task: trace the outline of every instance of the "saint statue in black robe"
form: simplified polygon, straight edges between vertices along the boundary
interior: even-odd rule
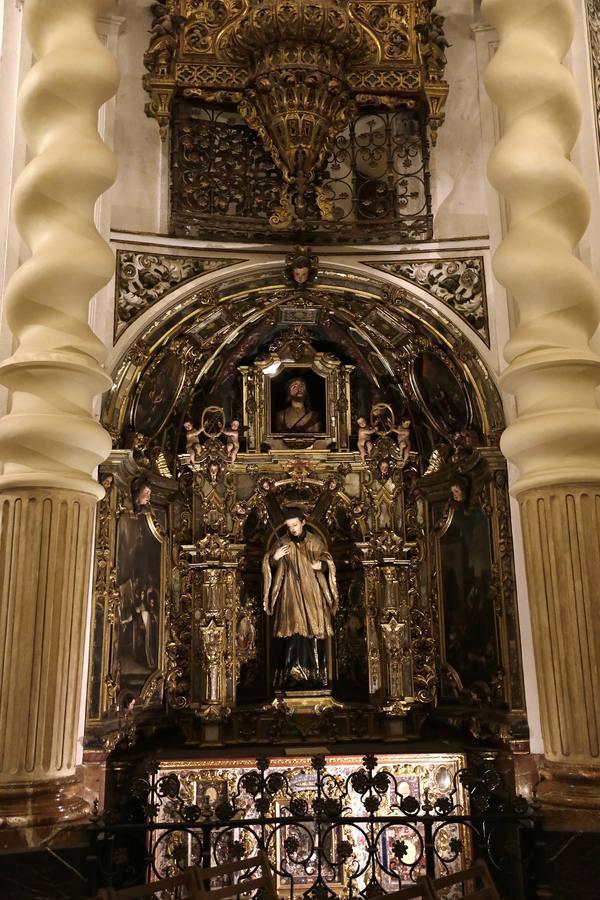
[[[338,596],[334,560],[320,537],[306,530],[304,513],[295,510],[289,512],[286,521],[288,532],[286,539],[263,557],[264,607],[267,614],[274,616],[273,633],[276,644],[275,665],[275,688],[307,689],[326,687],[328,682],[327,665],[327,639],[333,635],[333,618],[338,608]]]

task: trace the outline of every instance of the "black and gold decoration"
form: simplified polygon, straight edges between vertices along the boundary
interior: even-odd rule
[[[500,744],[526,737],[505,465],[498,448],[503,409],[487,370],[473,347],[450,322],[401,289],[319,265],[316,255],[301,247],[274,271],[225,277],[208,291],[195,291],[151,324],[123,359],[102,413],[116,448],[99,474],[109,491],[99,510],[88,720],[88,746],[112,746],[135,726],[147,735],[169,723],[191,743],[229,744],[414,738],[435,731]],[[276,606],[285,593],[306,600],[307,625],[295,619],[286,632]]]
[[[166,0],[152,5],[151,42],[144,58],[146,68],[147,114],[157,120],[163,139],[171,138],[171,231],[185,236],[270,237],[291,232],[333,241],[373,240],[393,235],[396,242],[431,238],[431,202],[429,186],[429,147],[443,122],[448,85],[444,80],[446,42],[442,17],[433,11],[432,0],[287,0]]]

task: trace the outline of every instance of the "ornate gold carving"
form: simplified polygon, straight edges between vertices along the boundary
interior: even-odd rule
[[[174,288],[193,278],[242,262],[242,259],[215,258],[174,255],[125,250],[117,250],[117,269],[114,336],[119,337],[132,322]]]
[[[482,256],[465,258],[430,260],[411,260],[387,261],[379,263],[365,262],[371,267],[393,274],[423,288],[459,315],[482,339],[489,347],[489,324],[483,260]]]
[[[243,120],[257,133],[283,178],[278,183],[279,206],[269,214],[271,228],[284,230],[308,220],[316,211],[327,221],[338,215],[337,197],[319,183],[319,173],[347,123],[356,118],[356,104],[397,109],[402,104],[423,109],[433,140],[443,120],[443,108],[448,88],[442,77],[445,67],[443,17],[431,12],[430,5],[413,0],[402,3],[381,0],[286,0],[224,0],[218,3],[172,0],[167,4],[155,3],[151,44],[145,56],[145,86],[150,97],[145,111],[157,119],[163,138],[167,132],[176,95],[194,97],[205,103],[235,103]]]
[[[473,498],[484,513],[483,529],[493,536],[494,557],[490,569],[493,608],[502,646],[502,671],[491,672],[488,701],[475,705],[469,683],[443,699],[451,710],[439,714],[488,735],[492,720],[510,720],[507,704],[519,705],[519,666],[505,475],[498,450],[479,446],[479,436],[465,428],[455,433],[437,423],[435,432],[446,451],[443,469],[419,479],[435,437],[414,382],[414,360],[429,352],[468,390],[475,424],[498,403],[471,345],[465,346],[452,325],[442,338],[427,331],[429,309],[419,318],[411,294],[405,289],[369,293],[367,282],[331,279],[326,267],[320,267],[321,287],[301,287],[292,275],[289,288],[274,280],[271,271],[253,291],[241,278],[206,295],[181,300],[181,322],[161,316],[140,342],[139,366],[122,368],[109,415],[131,406],[131,398],[156,382],[153,362],[167,352],[185,361],[187,369],[177,408],[145,449],[151,460],[159,447],[172,464],[170,480],[147,472],[153,479],[153,506],[160,511],[160,490],[173,492],[162,521],[171,542],[172,575],[165,600],[167,617],[163,668],[169,708],[190,738],[227,741],[309,739],[321,736],[351,737],[363,720],[370,736],[391,735],[393,728],[412,733],[437,695],[444,609],[434,546],[437,520],[448,518],[449,479],[459,471],[470,478]],[[323,697],[294,696],[273,706],[269,674],[264,670],[270,647],[260,604],[260,576],[257,567],[270,536],[268,520],[277,527],[285,509],[300,506],[327,541],[339,566],[341,606],[333,640],[335,707]],[[319,410],[323,420],[333,417],[332,431],[317,446],[311,435],[299,435],[314,446],[294,446],[262,428],[278,411],[280,400],[270,407],[264,382],[289,366],[296,378],[306,363],[327,383]],[[363,459],[355,443],[358,413],[354,378],[359,365],[373,372],[383,402],[365,388],[362,408],[367,422],[373,406],[374,449]],[[97,609],[110,617],[110,571],[115,560],[102,555],[107,533],[125,502],[113,494],[108,518],[99,529]],[[191,414],[197,428],[208,405],[214,405],[215,427],[206,418],[199,454],[191,469],[180,442],[184,417]],[[227,407],[227,418],[244,413],[247,427],[237,460],[230,460],[221,432]],[[395,429],[404,423],[405,407],[384,391],[389,372],[410,406],[409,446],[404,447]],[[220,372],[236,374],[241,375],[232,395],[219,389]],[[340,347],[339,356],[316,350],[316,340]],[[124,451],[116,451],[113,461],[130,459]],[[308,271],[318,269],[318,260],[309,260]],[[143,717],[161,715],[149,707]],[[110,669],[116,683],[120,672]]]
[[[284,177],[281,208],[286,211],[270,221],[274,227],[288,228],[291,223],[291,213],[302,221],[306,205],[305,190],[323,164],[335,135],[343,129],[351,112],[351,99],[345,71],[351,60],[364,58],[368,45],[366,33],[355,25],[346,7],[338,0],[289,0],[285,4],[275,0],[257,0],[221,34],[217,47],[218,54],[230,61],[241,60],[246,62],[252,73],[238,109],[248,125],[258,132]],[[318,203],[324,218],[332,216],[332,205],[321,194]]]

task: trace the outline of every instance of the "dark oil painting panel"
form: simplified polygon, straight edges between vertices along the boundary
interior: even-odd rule
[[[475,691],[484,698],[490,692],[489,686],[495,678],[500,665],[496,631],[494,593],[492,578],[492,552],[489,520],[479,506],[462,502],[455,505],[450,525],[440,540],[441,572],[442,580],[445,654],[446,661],[458,674],[464,687]]]
[[[470,407],[468,399],[461,385],[449,367],[436,355],[429,351],[424,351],[414,358],[412,375],[417,394],[430,420],[439,431],[451,434],[461,431],[470,425]]]
[[[161,567],[162,544],[151,526],[149,517],[142,513],[135,516],[122,516],[119,521],[117,536],[117,585],[119,593],[118,606],[113,633],[112,673],[114,678],[119,673],[120,694],[130,693],[137,698],[149,676],[158,668],[158,660],[160,625]]]
[[[184,376],[184,365],[174,354],[169,353],[161,361],[152,373],[152,377],[144,377],[135,402],[133,417],[133,427],[135,431],[145,435],[152,436],[158,432],[165,423],[175,404]]]

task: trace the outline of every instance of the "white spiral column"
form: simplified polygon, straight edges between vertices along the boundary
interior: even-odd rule
[[[0,365],[0,379],[12,392],[10,413],[0,420],[0,457],[5,465],[0,481],[0,824],[32,825],[73,818],[84,809],[74,782],[79,711],[83,678],[84,638],[95,505],[102,492],[91,472],[110,452],[110,438],[92,417],[92,399],[111,385],[101,365],[106,351],[88,326],[88,305],[93,295],[110,279],[114,266],[112,252],[95,228],[93,216],[96,199],[115,181],[115,158],[98,136],[98,110],[115,93],[118,81],[116,62],[96,36],[96,19],[112,6],[111,0],[27,0],[24,9],[25,27],[36,61],[20,89],[20,117],[32,158],[14,188],[14,208],[17,225],[33,254],[10,281],[5,301],[7,320],[15,339],[15,354]]]
[[[600,360],[589,347],[600,318],[600,289],[593,276],[573,252],[589,221],[589,200],[583,181],[568,158],[579,131],[580,109],[573,79],[562,63],[573,36],[572,0],[484,0],[482,13],[497,28],[501,44],[486,73],[487,90],[499,109],[503,135],[489,162],[489,178],[508,203],[510,221],[507,235],[494,256],[495,273],[515,301],[517,325],[504,351],[509,364],[503,376],[503,387],[516,397],[517,417],[503,435],[502,451],[520,470],[513,490],[521,505],[547,772],[540,794],[545,802],[559,807],[600,808],[600,618],[597,599],[600,582],[600,415],[594,390],[600,381]]]

